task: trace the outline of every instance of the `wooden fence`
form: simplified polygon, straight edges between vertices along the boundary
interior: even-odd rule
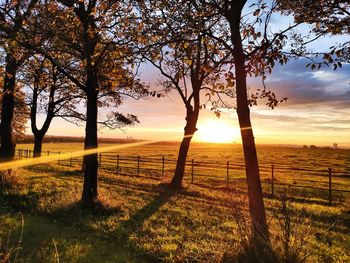
[[[323,199],[327,199],[330,205],[333,203],[334,196],[339,197],[350,193],[350,176],[349,171],[329,168],[310,169],[309,167],[304,168],[273,164],[260,165],[261,182],[265,187],[264,191],[273,197],[282,189],[289,188],[306,190],[314,195],[318,192],[322,193]],[[141,156],[126,156],[113,153],[98,154],[99,168],[120,175],[152,176],[159,179],[172,176],[174,172],[176,163],[176,159],[157,155],[145,157]],[[205,185],[209,186],[244,187],[245,183],[245,166],[240,164],[235,164],[231,162],[198,161],[191,159],[186,162],[185,171],[185,182],[189,184]],[[81,167],[83,163],[83,157],[79,158],[70,158],[58,161],[59,165],[77,166]],[[15,154],[20,158],[32,158],[33,152],[29,150],[18,149]],[[60,152],[46,151],[41,155],[60,154]]]

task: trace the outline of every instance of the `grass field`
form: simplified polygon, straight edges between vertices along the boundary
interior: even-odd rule
[[[169,192],[163,184],[169,177],[161,178],[144,174],[116,174],[114,170],[100,169],[100,205],[91,210],[82,209],[79,204],[82,182],[80,167],[76,165],[70,166],[52,163],[15,170],[8,187],[0,193],[0,259],[12,248],[20,247],[17,257],[17,262],[155,262],[159,261],[172,262],[222,262],[226,254],[237,258],[243,252],[246,220],[246,202],[244,189],[240,187],[217,186],[204,180],[202,184],[193,184],[179,192]],[[322,196],[306,198],[300,196],[298,191],[284,187],[279,189],[276,198],[270,198],[267,194],[265,200],[275,252],[282,258],[285,251],[285,236],[282,231],[286,216],[292,220],[290,244],[291,250],[299,251],[301,259],[306,256],[308,262],[350,262],[350,203],[348,195],[339,195],[335,205],[329,206]],[[350,164],[349,150],[298,149],[260,146],[260,163],[280,163],[305,167],[328,166],[337,167],[340,171],[347,172]],[[198,145],[192,148],[190,158],[205,161],[211,160],[241,162],[241,151],[238,145],[233,147],[209,145]],[[136,155],[154,157],[165,155],[169,159],[176,156],[176,145],[151,145],[146,147],[121,150],[119,155]],[[46,144],[43,151],[72,151],[81,149],[82,144]],[[285,204],[283,196],[284,190],[292,199]],[[18,251],[14,250],[11,257],[12,263]],[[29,145],[17,145],[18,148],[27,149]]]
[[[331,167],[341,172],[350,174],[350,149],[310,149],[262,145],[258,145],[258,155],[260,164],[265,165],[273,164],[278,165],[287,165],[297,167],[309,168],[313,169],[318,168],[326,168]],[[240,144],[214,144],[192,143],[189,153],[188,158],[200,161],[229,161],[235,164],[244,164],[242,148]],[[179,144],[175,143],[167,144],[152,144],[137,147],[125,148],[117,151],[121,155],[127,155],[151,157],[165,156],[167,158],[177,158]],[[43,151],[53,151],[70,152],[83,149],[83,144],[79,143],[48,143],[43,145]],[[29,144],[18,144],[17,149],[28,149],[32,150],[33,145]],[[109,146],[112,144],[100,144],[99,147]]]
[[[338,191],[350,191],[350,149],[314,149],[268,146],[263,145],[258,148],[261,176],[266,191],[271,192],[272,171],[272,163],[274,167],[274,175],[273,182],[277,185],[286,185],[293,186],[299,195],[306,195],[313,191],[304,191],[304,187],[315,188],[312,194],[320,197],[329,198],[329,168],[332,168],[332,196],[342,195]],[[240,145],[210,144],[193,143],[188,156],[188,162],[186,168],[186,183],[191,184],[192,165],[191,158],[194,162],[193,166],[194,182],[215,185],[224,184],[229,180],[234,187],[235,182],[245,181],[244,163],[242,150]],[[130,174],[135,173],[139,155],[140,169],[152,176],[162,176],[162,158],[165,157],[165,175],[172,176],[175,168],[178,148],[178,144],[170,143],[166,144],[154,144],[135,147],[126,147],[117,151],[102,154],[101,167],[115,173],[117,166],[117,153],[120,157],[119,171]],[[44,144],[44,155],[49,151],[72,152],[83,149],[83,145],[78,143],[69,144],[62,143]],[[60,163],[68,165],[72,164],[78,167],[82,162],[82,157]],[[19,149],[30,149],[31,145],[18,145]],[[101,144],[100,147],[110,146],[112,144]]]

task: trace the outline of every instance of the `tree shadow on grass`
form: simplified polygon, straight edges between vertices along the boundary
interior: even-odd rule
[[[44,262],[50,258],[54,257],[55,248],[52,242],[53,238],[57,242],[59,251],[63,260],[70,260],[69,251],[78,247],[83,247],[82,251],[75,252],[75,256],[79,262],[160,262],[161,260],[155,255],[151,255],[149,252],[138,247],[129,240],[131,234],[141,231],[143,223],[160,209],[170,199],[173,194],[172,192],[168,192],[163,188],[153,199],[152,201],[133,214],[125,221],[121,221],[118,228],[113,231],[103,231],[93,226],[109,218],[117,218],[121,216],[123,212],[120,207],[107,206],[108,204],[96,202],[94,206],[88,207],[84,206],[79,202],[74,202],[67,206],[63,206],[48,211],[25,214],[25,225],[23,237],[23,244],[24,248],[21,254],[21,258],[25,259],[34,258],[39,258],[38,262]],[[14,230],[14,242],[18,239],[22,230],[18,228]],[[15,211],[19,211],[16,206]]]
[[[263,251],[258,250],[253,246],[248,244],[246,247],[242,248],[240,252],[238,254],[234,253],[230,253],[226,252],[221,260],[221,263],[254,263],[258,262],[261,263],[282,262],[279,258],[277,254],[271,249],[270,249]],[[288,262],[300,262],[296,260],[297,261],[285,261]]]
[[[15,247],[20,241],[21,247],[18,254],[18,260],[21,262],[58,262],[58,258],[63,262],[115,262],[119,263],[126,262],[140,262],[138,259],[141,252],[132,249],[126,246],[118,240],[106,239],[101,238],[92,231],[83,231],[75,226],[71,226],[58,221],[54,221],[49,218],[30,215],[24,215],[24,223],[23,232],[20,226],[12,231],[9,247]],[[156,262],[148,259],[142,262]],[[15,214],[15,220],[21,220]],[[12,256],[11,261],[14,261]]]
[[[63,218],[63,221],[70,225],[73,223],[80,225],[84,231],[95,234],[109,241],[110,253],[117,252],[118,249],[127,250],[129,259],[135,260],[135,262],[147,262],[162,262],[159,258],[136,246],[137,245],[130,241],[130,235],[134,233],[138,233],[142,228],[144,222],[158,211],[163,205],[167,203],[176,192],[170,191],[166,185],[158,185],[157,188],[153,193],[158,193],[149,203],[134,213],[126,220],[120,222],[118,228],[110,232],[104,232],[104,233],[92,228],[90,223],[85,221],[85,219],[93,217],[98,220],[99,216],[103,220],[109,217],[119,217],[123,216],[123,210],[119,207],[111,206],[105,202],[96,202],[95,205],[87,207],[78,202],[73,203],[70,205],[50,212],[52,216],[59,220]],[[89,254],[85,255],[87,261],[96,251],[91,250]]]
[[[78,177],[80,178],[83,174],[81,170],[82,169],[74,169],[76,170],[72,170],[56,171],[54,172],[54,176],[57,177]]]
[[[166,204],[174,193],[163,188],[158,195],[154,197],[152,201],[140,209],[130,216],[127,220],[120,222],[118,228],[105,236],[110,243],[109,244],[112,253],[120,248],[128,250],[128,254],[129,252],[127,263],[131,259],[135,262],[163,262],[160,258],[137,246],[130,239],[131,234],[140,232],[142,228],[144,222],[153,215],[165,204]],[[122,211],[114,208],[107,208],[102,205],[99,205],[92,208],[87,208],[90,209],[83,212],[99,216],[106,216],[111,215],[117,213],[122,213]],[[88,260],[92,255],[88,254],[84,257]],[[95,252],[91,250],[91,254]]]
[[[122,239],[127,240],[131,234],[140,231],[144,222],[159,210],[163,205],[169,201],[172,196],[175,193],[171,191],[167,192],[164,191],[159,193],[152,201],[130,216],[128,220],[121,222],[118,228],[115,232],[118,236],[118,237]]]

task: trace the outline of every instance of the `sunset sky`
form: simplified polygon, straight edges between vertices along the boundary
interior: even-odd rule
[[[268,76],[266,83],[269,89],[276,93],[278,98],[288,97],[288,102],[282,104],[272,111],[261,100],[258,106],[251,108],[252,123],[257,143],[266,144],[310,144],[330,146],[337,142],[340,147],[350,147],[350,65],[346,64],[335,72],[331,68],[323,67],[319,70],[312,71],[306,67],[307,61],[303,59],[289,61],[288,65],[275,67],[272,75]],[[121,130],[111,131],[105,129],[100,131],[100,137],[109,137],[124,138],[131,136],[136,139],[165,140],[181,140],[183,133],[185,111],[177,93],[173,93],[163,98],[149,98],[136,101],[129,99],[118,109],[124,113],[131,113],[137,115],[141,123],[135,126]],[[199,117],[198,130],[194,137],[194,141],[231,142],[240,143],[240,136],[235,109],[223,111],[221,118],[217,119],[210,110],[202,110]],[[84,127],[79,127],[56,118],[47,134],[53,135],[84,136]],[[347,36],[341,37],[328,37],[320,38],[309,46],[310,50],[328,51],[330,46],[337,43],[349,40]],[[152,89],[157,89],[156,85],[160,76],[159,72],[150,65],[142,67],[141,79],[150,84]],[[272,27],[290,23],[290,18],[283,17],[276,15],[272,21]],[[247,83],[251,90],[261,87],[261,80],[250,78]],[[308,28],[303,27],[302,31],[307,32]],[[105,113],[100,112],[100,117]]]
[[[350,65],[346,65],[341,69],[336,71],[326,68],[316,71],[311,71],[304,66],[308,63],[301,59],[292,61],[284,67],[277,66],[267,81],[268,87],[275,92],[279,98],[288,97],[288,102],[282,104],[272,111],[261,101],[257,107],[251,108],[252,121],[257,143],[268,144],[301,144],[332,145],[337,142],[341,146],[350,147]],[[183,128],[185,124],[184,115],[184,107],[177,94],[173,93],[163,98],[150,98],[137,101],[126,100],[119,110],[123,112],[133,113],[139,117],[141,123],[133,127],[127,128],[122,131],[111,131],[104,129],[99,132],[101,137],[110,137],[125,138],[131,136],[136,139],[165,140],[181,140],[183,133]],[[197,133],[193,136],[195,141],[232,142],[240,143],[239,131],[236,113],[234,109],[223,112],[219,120],[210,110],[201,110]],[[52,135],[84,136],[84,127],[78,127],[56,118],[48,133]],[[157,71],[147,66],[147,75],[143,77],[146,81],[160,77]],[[248,82],[251,89],[260,85],[260,80],[251,78]]]

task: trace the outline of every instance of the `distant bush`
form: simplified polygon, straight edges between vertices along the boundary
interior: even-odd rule
[[[317,149],[318,147],[314,145],[310,145],[309,148],[312,149]]]

